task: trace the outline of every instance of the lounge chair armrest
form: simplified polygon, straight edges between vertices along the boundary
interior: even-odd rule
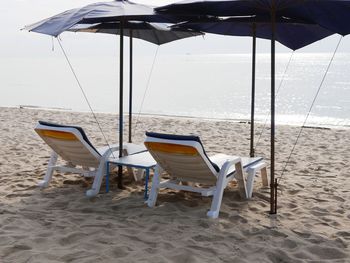
[[[267,164],[264,162],[262,161],[252,166],[247,169],[249,175],[248,177],[250,181],[252,181],[255,179],[253,178],[249,178],[250,177],[254,177],[258,171],[260,171],[262,182],[263,187],[268,187],[269,183],[269,180],[267,174],[267,168],[266,170]],[[251,197],[251,192],[250,195]]]
[[[223,165],[220,170],[220,175],[226,175],[231,167],[234,166],[236,166],[236,164],[241,163],[241,159],[240,157],[236,157],[232,159],[228,159]]]
[[[107,149],[102,155],[102,158],[105,159],[109,158],[113,153],[114,152],[118,151],[119,150],[119,146],[115,146],[113,145],[108,148]]]
[[[258,163],[253,165],[248,168],[248,172],[250,170],[255,170],[257,171],[262,169],[266,167],[268,165],[264,162],[262,161]]]

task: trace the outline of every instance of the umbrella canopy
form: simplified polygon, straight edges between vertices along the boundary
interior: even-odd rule
[[[245,16],[254,15],[271,16],[271,10],[275,12],[276,17],[297,18],[312,23],[317,24],[335,33],[345,35],[350,33],[350,0],[305,0],[301,1],[285,0],[206,0],[199,1],[191,0],[186,0],[180,2],[156,8],[157,12],[175,15],[187,15],[185,14],[198,15],[227,16]]]
[[[256,15],[252,16],[238,17],[233,17],[225,19],[215,18],[216,17],[187,22],[176,25],[173,27],[179,29],[184,28],[198,30],[209,33],[240,36],[253,36],[252,78],[251,123],[250,156],[254,158],[254,128],[255,96],[255,85],[256,45],[256,37],[266,39],[272,39],[272,33],[271,22],[269,16]],[[289,19],[285,17],[276,17],[275,37],[277,41],[291,49],[295,50],[303,47],[333,34],[332,32],[318,25],[303,21],[299,19]]]
[[[124,23],[124,28],[130,30],[125,30],[124,33],[125,36],[130,36],[150,42],[154,44],[160,45],[168,43],[177,40],[190,37],[196,36],[203,35],[203,33],[189,29],[183,28],[175,29],[177,28],[170,28],[170,24],[158,23],[153,23],[137,21],[129,21]],[[100,33],[115,34],[120,35],[120,22],[109,22],[111,23],[85,24],[77,24],[66,31],[79,32]]]
[[[172,23],[181,21],[181,19],[176,16],[159,14],[155,13],[154,8],[150,6],[135,3],[125,0],[116,0],[111,2],[102,2],[88,5],[81,8],[72,9],[25,27],[26,30],[49,35],[57,37],[59,35],[63,32],[68,30],[78,24],[88,24],[114,22],[119,22],[120,48],[119,99],[119,157],[123,156],[123,74],[124,61],[123,56],[124,44],[123,39],[124,35],[127,31],[124,24],[131,20],[134,21],[161,22]],[[122,170],[119,166],[118,177],[118,184],[119,188],[123,188],[122,183]]]
[[[208,20],[186,22],[176,26],[176,28],[188,28],[205,32],[210,33],[226,35],[243,36],[253,36],[253,26],[254,28],[256,37],[264,39],[271,39],[272,35],[272,31],[270,17],[264,16],[249,16],[245,17],[233,17],[226,19],[215,18]],[[276,17],[276,30],[275,35],[276,41],[293,50],[296,50],[322,39],[333,34],[334,33],[316,24],[295,19],[289,19],[285,17]]]
[[[194,36],[203,35],[203,33],[195,31],[191,29],[185,29],[183,28],[179,29],[171,28],[169,24],[159,23],[155,23],[136,21],[127,21],[123,23],[123,28],[129,30],[123,30],[123,34],[130,37],[130,58],[129,97],[129,138],[128,140],[131,144],[132,140],[132,106],[133,76],[133,43],[132,38],[136,38],[140,39],[159,45],[165,44],[173,41]],[[120,22],[106,22],[108,23],[86,24],[77,24],[66,31],[78,32],[99,33],[115,34],[120,35]]]
[[[176,16],[168,15],[156,14],[153,7],[135,3],[125,0],[116,0],[112,2],[101,2],[88,5],[81,8],[77,8],[69,10],[25,27],[26,30],[49,35],[57,37],[58,35],[79,23],[89,23],[87,24],[106,22],[112,22],[122,20],[132,20],[154,22],[179,22],[179,20]]]
[[[158,12],[164,14],[180,15],[214,16],[218,17],[237,16],[260,16],[269,18],[266,21],[270,27],[271,51],[271,168],[271,172],[270,213],[275,214],[277,211],[277,183],[275,180],[275,41],[277,38],[277,30],[279,19],[283,18],[295,20],[301,20],[306,23],[318,25],[320,27],[335,33],[345,35],[350,33],[350,0],[306,0],[302,1],[282,0],[206,0],[197,1],[190,0],[184,1],[157,8]],[[291,38],[301,38],[298,40],[302,43],[310,36],[307,34],[290,35]],[[252,35],[256,33],[252,30]]]

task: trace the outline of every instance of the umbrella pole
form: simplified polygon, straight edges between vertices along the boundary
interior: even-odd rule
[[[251,103],[251,124],[250,143],[250,157],[254,157],[255,153],[254,146],[254,122],[255,116],[254,118],[255,112],[255,79],[256,59],[256,25],[254,22],[253,27],[253,32],[252,59],[252,84]]]
[[[272,28],[271,45],[271,139],[270,137],[271,143],[271,163],[270,186],[270,214],[277,214],[277,192],[275,180],[275,44],[276,16],[275,18],[276,13],[275,9],[276,1],[273,1],[271,12],[271,24]]]
[[[119,98],[119,158],[122,157],[123,153],[123,51],[124,47],[123,38],[124,33],[123,30],[123,20],[121,20],[120,23],[120,74],[119,79],[120,77]],[[121,189],[123,188],[122,167],[123,166],[118,166],[118,188]]]
[[[129,138],[128,142],[131,143],[132,141],[132,107],[133,83],[133,34],[132,36],[133,31],[130,29],[130,52],[130,57],[129,82],[129,123]]]

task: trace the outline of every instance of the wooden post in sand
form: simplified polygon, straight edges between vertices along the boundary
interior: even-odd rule
[[[271,139],[270,137],[271,145],[271,163],[270,186],[270,214],[277,214],[277,203],[275,198],[277,193],[275,189],[276,185],[275,184],[275,31],[276,27],[275,23],[276,17],[276,1],[273,0],[271,10],[271,25],[272,29],[271,42]]]
[[[252,84],[251,103],[251,124],[250,143],[250,157],[254,157],[255,153],[254,152],[254,122],[255,116],[254,118],[255,112],[255,79],[256,59],[256,25],[254,22],[252,28],[253,33],[252,60]]]
[[[123,51],[124,47],[123,44],[123,34],[124,36],[123,27],[123,20],[121,20],[120,23],[120,72],[119,79],[120,77],[119,96],[119,158],[123,156]],[[123,187],[122,170],[122,166],[118,166],[118,188],[122,189]]]
[[[132,141],[132,104],[133,86],[133,32],[131,28],[130,30],[130,38],[129,36],[130,41],[130,45],[129,50],[130,57],[129,74],[129,135],[128,142],[131,143]]]

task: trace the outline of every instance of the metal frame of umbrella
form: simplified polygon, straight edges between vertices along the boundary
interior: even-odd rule
[[[270,201],[270,214],[277,214],[277,180],[275,180],[275,52],[276,30],[277,17],[285,17],[289,19],[300,19],[319,26],[334,33],[338,33],[344,36],[350,33],[350,0],[337,1],[335,0],[326,0],[322,1],[312,0],[299,1],[281,0],[269,0],[265,1],[253,0],[186,0],[180,2],[156,8],[156,11],[162,14],[181,15],[193,15],[222,17],[243,16],[260,15],[270,18],[268,20],[271,30],[271,130],[271,173],[270,178],[271,182]]]
[[[124,25],[127,21],[134,20],[152,22],[170,22],[174,23],[188,20],[202,16],[215,16],[219,17],[257,15],[261,15],[269,17],[271,32],[271,139],[271,202],[270,213],[276,213],[277,203],[275,203],[276,185],[274,178],[275,172],[275,59],[276,17],[284,17],[299,19],[320,25],[334,33],[338,33],[344,35],[350,33],[350,0],[337,1],[333,0],[326,0],[322,1],[314,0],[299,1],[281,0],[268,0],[263,2],[256,0],[210,0],[196,1],[190,0],[162,7],[156,9],[159,13],[154,12],[153,8],[123,0],[117,0],[112,2],[98,3],[94,4],[78,9],[69,10],[56,16],[41,21],[31,26],[27,27],[28,30],[51,35],[56,36],[78,23],[86,23],[91,24],[95,23],[119,21],[120,25],[120,90],[119,125],[123,128],[123,52],[124,44],[123,40],[124,32]],[[122,130],[120,128],[119,139],[120,148],[118,156],[122,156],[123,142],[123,137]],[[121,169],[119,169],[118,187],[122,187],[122,177]],[[254,50],[255,44],[252,45]]]
[[[77,24],[92,24],[114,22],[119,22],[120,48],[120,56],[119,67],[120,71],[119,86],[119,157],[122,157],[123,153],[123,97],[124,93],[123,89],[124,77],[123,73],[124,67],[124,60],[123,56],[124,50],[124,42],[125,28],[128,21],[138,21],[160,23],[174,23],[182,21],[178,16],[156,14],[153,7],[135,3],[125,0],[116,0],[112,2],[102,2],[88,5],[81,8],[72,9],[25,27],[26,30],[49,35],[56,37],[63,32],[68,30]],[[122,172],[122,167],[119,165],[118,174],[118,187],[123,189]],[[129,111],[132,110],[130,101],[129,99]],[[131,39],[131,47],[132,45],[132,37]],[[132,50],[130,54],[132,58]],[[130,76],[132,79],[132,72]]]
[[[128,21],[124,23],[124,29],[128,29],[124,32],[124,36],[128,36],[130,41],[129,44],[129,62],[130,60],[129,69],[129,127],[128,142],[132,143],[132,122],[133,80],[133,38],[140,39],[157,45],[161,45],[185,38],[203,35],[203,33],[195,30],[182,28],[177,29],[170,26],[173,24],[159,23],[154,23],[139,21]],[[77,24],[66,31],[75,32],[102,33],[120,35],[120,22],[108,22],[106,23],[99,23],[90,25],[88,24]]]
[[[201,31],[209,33],[238,36],[252,36],[252,79],[251,102],[251,113],[250,150],[249,152],[251,157],[254,157],[255,152],[254,145],[254,132],[255,110],[255,83],[256,61],[256,38],[270,39],[271,35],[271,29],[269,23],[269,17],[257,16],[236,17],[232,17],[223,19],[213,17],[204,19],[190,21],[172,26],[173,28],[182,29],[189,29]],[[332,35],[333,33],[319,26],[306,21],[292,19],[288,19],[284,17],[278,17],[277,22],[282,33],[277,37],[277,41],[291,49],[296,50],[325,37]],[[289,32],[293,29],[294,36],[297,32],[299,34],[297,35],[309,33],[308,38],[301,41],[295,40],[288,42],[283,32]],[[317,34],[312,34],[311,30],[317,31]]]

